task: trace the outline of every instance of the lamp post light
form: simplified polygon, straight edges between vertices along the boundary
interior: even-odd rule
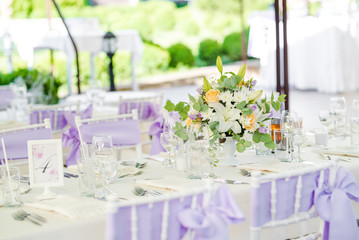
[[[115,53],[117,48],[116,37],[112,32],[106,32],[106,34],[104,36],[103,42],[103,46],[102,46],[104,53],[105,51],[110,60],[109,67],[109,73],[110,87],[110,91],[115,91],[114,77],[113,70],[113,57]]]

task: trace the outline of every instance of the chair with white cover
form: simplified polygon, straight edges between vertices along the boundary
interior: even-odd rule
[[[49,118],[51,123],[52,129],[55,131],[60,131],[62,130],[68,125],[66,117],[66,114],[75,114],[79,113],[80,107],[80,103],[79,101],[76,103],[63,104],[51,105],[30,105],[29,110],[29,112],[30,124],[34,124],[41,123],[43,122],[45,118]]]
[[[121,203],[109,202],[108,213],[106,224],[106,240],[139,240],[151,239],[165,240],[194,239],[218,239],[225,240],[229,239],[228,224],[236,224],[245,220],[242,212],[235,201],[229,189],[226,185],[221,185],[213,196],[211,183],[200,187],[195,188],[186,191],[167,194],[161,196],[151,197]]]
[[[162,92],[151,96],[132,98],[125,98],[119,97],[119,105],[118,103],[119,110],[118,114],[124,114],[129,113],[133,110],[136,109],[138,113],[138,118],[140,121],[142,146],[144,147],[151,144],[151,138],[149,132],[149,127],[157,118],[161,116],[161,111],[163,100],[164,95]]]
[[[281,173],[262,175],[258,172],[253,172],[252,176],[251,215],[251,240],[262,240],[261,233],[264,229],[271,229],[283,226],[287,227],[292,224],[299,223],[319,216],[314,206],[314,194],[317,189],[329,183],[330,186],[333,186],[336,175],[336,163],[335,161],[318,166],[314,166]],[[317,232],[305,232],[299,233],[302,240],[307,239],[317,239],[322,237],[323,221],[320,220],[320,225]],[[264,234],[267,239],[280,239],[284,236],[272,236],[267,232]],[[275,234],[275,231],[270,231],[270,234]],[[283,234],[283,232],[278,232],[278,234]],[[294,238],[299,236],[290,236]]]
[[[27,162],[28,156],[27,141],[32,140],[39,140],[52,139],[52,133],[50,120],[45,118],[44,123],[30,125],[25,127],[21,127],[1,130],[0,133],[0,139],[3,137],[8,160],[10,164],[15,165],[23,164]],[[2,160],[4,159],[4,155],[3,151],[0,151],[0,159]]]
[[[114,149],[120,150],[128,148],[135,148],[137,157],[138,158],[142,157],[142,152],[140,134],[140,130],[137,111],[133,109],[132,113],[106,117],[100,117],[88,119],[81,119],[77,115],[75,119],[76,126],[78,131],[81,144],[87,143],[91,145],[93,136],[105,136],[107,135],[112,137],[112,140]]]
[[[6,109],[11,104],[11,100],[15,97],[11,88],[9,85],[5,85],[7,86],[0,86],[0,109]]]

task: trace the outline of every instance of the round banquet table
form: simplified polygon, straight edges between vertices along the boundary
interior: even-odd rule
[[[48,222],[41,227],[25,221],[20,222],[13,219],[10,215],[17,209],[5,208],[0,208],[1,229],[0,234],[0,239],[6,239],[19,240],[23,239],[30,240],[46,239],[50,238],[54,240],[67,239],[82,239],[93,240],[105,239],[105,227],[106,219],[105,210],[106,202],[88,198],[80,198],[79,193],[79,186],[77,178],[65,178],[65,186],[51,189],[65,199],[71,198],[71,205],[73,209],[80,208],[88,203],[94,203],[93,208],[87,211],[74,214],[71,219],[68,215],[69,210],[65,211],[68,206],[52,206],[52,211],[38,210],[45,201],[37,202],[35,195],[41,193],[42,189],[33,189],[28,193],[22,195],[23,209],[37,213],[47,218]],[[203,185],[204,181],[185,178],[185,173],[170,168],[166,168],[152,157],[137,160],[148,162],[142,175],[116,178],[109,188],[117,192],[119,197],[131,200],[142,198],[132,194],[132,190],[135,185],[149,185],[154,184],[179,191]],[[237,156],[242,164],[236,167],[227,167],[221,166],[216,169],[216,175],[224,178],[249,182],[252,178],[241,176],[239,169],[249,164],[264,169],[280,172],[316,165],[326,162],[315,151],[319,149],[313,146],[313,136],[308,136],[308,142],[302,147],[304,163],[284,163],[276,162],[273,155],[265,156],[256,156],[254,151],[249,151]],[[230,226],[230,239],[249,239],[249,234],[251,191],[250,185],[246,184],[232,185],[228,185],[238,204],[244,213],[246,219],[243,223]],[[318,229],[318,218],[307,224],[302,223],[264,231],[262,235],[264,239],[283,239],[296,236],[299,231],[309,232]],[[359,181],[359,156],[350,158],[350,161],[338,161],[339,165],[345,166]],[[348,146],[350,139],[343,141],[330,141],[329,147]],[[353,203],[357,219],[359,216],[359,203]],[[155,188],[164,194],[172,194],[167,189]],[[76,173],[76,168],[69,168],[64,171]],[[204,171],[208,170],[208,164],[204,163]],[[35,202],[38,208],[33,207]],[[216,182],[214,186],[220,186]]]

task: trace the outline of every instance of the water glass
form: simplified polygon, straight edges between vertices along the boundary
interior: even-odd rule
[[[203,146],[207,149],[204,149],[204,155],[209,164],[210,168],[210,172],[206,174],[205,175],[211,178],[216,178],[216,176],[214,172],[214,169],[219,161],[219,154],[220,146],[218,142],[219,141],[211,143],[209,140],[207,146]]]
[[[168,153],[168,159],[167,159],[162,163],[164,163],[166,167],[171,167],[175,164],[174,163],[173,159],[171,159],[171,155],[175,147],[178,140],[176,136],[173,134],[169,132],[162,132],[160,136],[160,142],[162,146]]]
[[[354,146],[359,146],[359,117],[351,117],[350,120],[351,139],[351,145]]]
[[[352,114],[355,116],[359,116],[359,98],[355,98],[354,100],[353,98],[352,105]]]
[[[1,173],[3,200],[3,206],[8,208],[9,207],[17,207],[21,206],[20,183],[20,172],[18,167],[9,167],[9,169],[10,177],[8,173],[8,172],[4,166],[2,169],[1,167]]]
[[[346,102],[344,97],[332,97],[330,100],[329,106],[329,110],[330,114],[332,117],[334,125],[334,134],[336,139],[343,139],[345,138],[345,134],[346,128],[345,129],[346,123],[345,117],[346,109]]]
[[[90,146],[86,144],[82,144],[79,148],[80,148],[80,158],[77,158],[77,164],[79,172],[79,184],[80,196],[87,197],[93,197],[95,193],[95,172],[93,160],[90,155],[91,149],[90,151]]]
[[[187,178],[194,179],[201,179],[202,177],[202,163],[205,147],[203,140],[196,140],[192,142],[189,142],[190,152],[188,155],[187,160],[187,168],[186,172]]]
[[[281,129],[285,129],[289,131],[290,132],[293,128],[297,128],[299,125],[298,119],[298,115],[297,113],[292,111],[284,110],[281,115]]]
[[[276,144],[275,151],[275,159],[283,162],[290,162],[291,160],[291,135],[288,130],[284,129],[280,129],[278,130],[274,130],[274,143]]]
[[[114,156],[110,154],[109,155],[103,154],[105,155],[98,155],[96,156],[98,164],[100,176],[104,179],[104,183],[103,187],[100,191],[96,192],[95,197],[96,199],[105,200],[109,199],[110,196],[114,194],[114,192],[109,189],[109,185],[112,179],[116,176],[118,164]]]
[[[263,142],[259,142],[261,143],[256,143],[254,144],[255,148],[256,155],[269,155],[270,153],[270,149],[269,149],[265,146]]]
[[[297,147],[297,153],[294,159],[297,162],[302,162],[301,155],[300,156],[301,150],[301,146],[305,141],[305,130],[301,128],[294,128],[292,132],[292,139],[293,145]]]
[[[324,128],[319,128],[314,130],[315,138],[315,144],[320,147],[324,147],[327,146],[328,142],[328,132],[327,128],[323,127]]]
[[[175,160],[175,165],[176,169],[180,172],[182,172],[186,171],[187,166],[187,145],[185,141],[184,143],[184,140],[178,137],[177,143],[177,147],[176,147],[174,152]]]

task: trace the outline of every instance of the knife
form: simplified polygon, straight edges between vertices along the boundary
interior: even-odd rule
[[[249,184],[249,183],[241,181],[235,180],[224,179],[220,178],[216,178],[214,181],[218,183],[233,184]]]

